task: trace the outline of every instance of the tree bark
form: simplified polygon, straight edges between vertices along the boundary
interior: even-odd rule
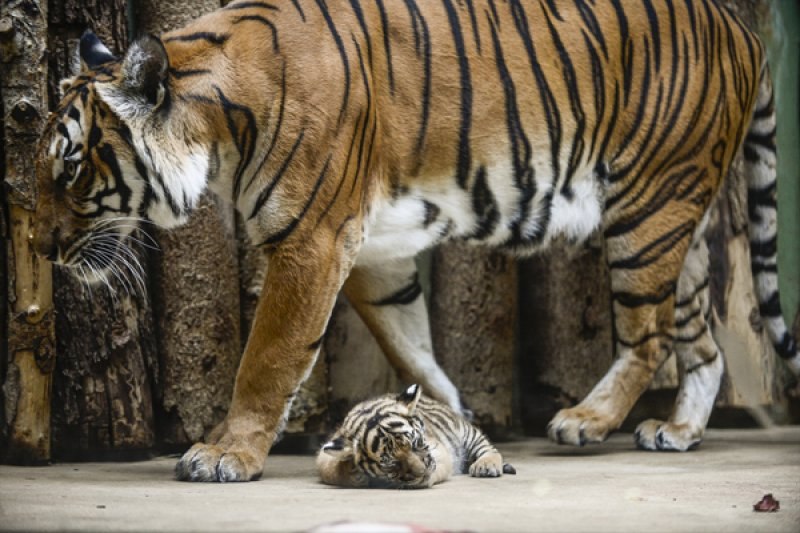
[[[142,273],[142,286],[133,282],[125,283],[109,275],[110,288],[100,286],[89,288],[67,271],[55,269],[56,330],[58,358],[55,374],[52,415],[54,456],[64,460],[137,455],[152,448],[156,442],[152,400],[153,379],[157,379],[157,366],[150,301],[147,292],[149,277],[146,268]],[[53,3],[49,16],[50,29],[49,86],[51,108],[60,100],[58,81],[72,75],[74,56],[80,36],[85,28],[91,28],[113,52],[120,54],[127,46],[126,0],[68,0]],[[147,265],[146,250],[132,243],[131,247],[141,264]]]
[[[35,145],[46,116],[46,81],[47,7],[45,2],[29,1],[8,1],[0,5],[0,93],[3,111],[4,179],[10,238],[8,242],[7,298],[1,305],[9,305],[7,329],[1,333],[7,340],[8,353],[3,353],[5,372],[2,390],[4,409],[1,449],[6,460],[13,463],[41,463],[50,459],[50,395],[55,352],[54,346],[51,269],[49,263],[39,260],[33,251],[30,239],[36,195],[35,177],[30,147]]]
[[[444,245],[434,253],[432,272],[431,313],[431,326],[434,351],[444,370],[461,392],[462,397],[475,416],[475,421],[486,431],[495,436],[502,435],[510,429],[513,421],[513,413],[518,284],[516,263],[510,258],[497,253],[459,243]]]
[[[160,296],[156,309],[159,350],[161,357],[162,393],[159,404],[163,443],[168,447],[183,447],[201,438],[223,418],[228,409],[239,359],[241,354],[239,285],[236,240],[233,234],[233,213],[231,208],[218,206],[207,195],[185,226],[174,230],[156,232],[161,251],[155,258],[155,292]],[[166,1],[160,0],[142,0],[136,4],[141,31],[157,34],[178,27],[220,6],[219,0]]]

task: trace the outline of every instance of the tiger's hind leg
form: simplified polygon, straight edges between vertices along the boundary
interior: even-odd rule
[[[711,307],[708,284],[708,250],[704,239],[698,238],[689,251],[678,284],[675,318],[676,332],[674,345],[680,374],[680,386],[675,405],[668,421],[648,420],[640,424],[634,434],[638,448],[650,450],[667,450],[684,451],[694,448],[700,443],[719,388],[724,365],[722,355],[711,333],[708,321]]]
[[[636,401],[649,385],[656,371],[673,349],[675,293],[682,265],[701,211],[697,205],[674,201],[664,204],[657,213],[635,211],[635,205],[621,215],[617,211],[607,225],[605,235],[611,279],[613,314],[617,357],[609,370],[582,402],[576,406],[559,411],[548,426],[548,436],[557,443],[583,446],[587,443],[600,442],[620,426]],[[649,210],[646,201],[640,209]]]
[[[385,262],[380,264],[358,265],[353,269],[343,287],[346,295],[377,340],[387,358],[403,380],[409,383],[420,383],[427,394],[446,404],[452,409],[469,417],[470,413],[462,405],[458,391],[435,360],[433,353],[428,315],[414,259],[409,257]]]

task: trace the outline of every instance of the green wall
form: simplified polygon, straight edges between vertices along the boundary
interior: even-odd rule
[[[781,295],[783,313],[790,325],[800,308],[800,21],[800,4],[795,0],[775,0],[773,31],[770,41],[770,61],[775,88],[778,117],[778,168],[779,180],[778,191],[779,257],[779,287]]]

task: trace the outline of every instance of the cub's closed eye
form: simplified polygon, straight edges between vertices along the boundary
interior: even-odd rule
[[[67,160],[64,164],[64,169],[66,174],[72,177],[74,177],[77,170],[77,163],[73,161],[69,160]]]

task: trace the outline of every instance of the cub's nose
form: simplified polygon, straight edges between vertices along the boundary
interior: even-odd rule
[[[35,232],[33,239],[33,248],[36,253],[52,262],[57,261],[59,251],[57,241],[59,230],[55,229],[51,232]]]

